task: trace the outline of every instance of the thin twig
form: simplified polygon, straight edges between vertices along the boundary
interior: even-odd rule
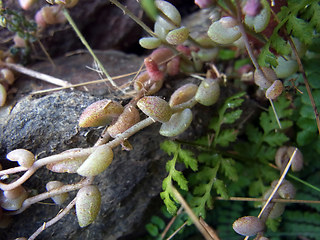
[[[90,46],[80,31],[71,17],[69,13],[66,9],[63,9],[63,13],[66,18],[73,29],[74,30],[81,41],[85,46],[91,55],[97,63],[99,66],[99,67],[103,72],[107,78],[111,85],[122,92],[122,91],[112,79],[106,70],[101,62],[95,54]]]
[[[316,200],[309,200],[291,199],[273,199],[269,202],[275,203],[280,202],[278,203],[282,203],[303,204],[320,204],[320,201]],[[262,198],[258,198],[240,197],[231,197],[227,199],[220,197],[215,197],[215,200],[222,201],[236,201],[255,202],[262,202],[266,200]]]
[[[71,84],[70,83],[66,81],[49,75],[35,71],[17,64],[2,62],[0,62],[0,66],[9,68],[13,70],[21,73],[35,78],[58,86],[67,87],[71,86]]]
[[[164,230],[161,235],[161,239],[164,239],[165,236],[176,219],[178,215],[180,215],[183,209],[184,208],[180,207],[179,210],[178,210],[176,215],[171,218],[171,219]]]
[[[211,237],[206,230],[201,224],[198,218],[193,212],[185,200],[173,185],[171,188],[172,192],[175,197],[181,204],[190,218],[201,233],[206,240],[218,240]]]
[[[296,147],[289,161],[280,178],[277,184],[274,188],[272,192],[264,205],[260,212],[258,216],[258,218],[260,218],[267,206],[270,202],[274,195],[277,191],[286,175],[291,165],[297,151],[297,149]]]
[[[185,221],[182,225],[171,234],[166,240],[170,240],[183,228],[187,225],[188,221]]]
[[[76,200],[76,196],[67,206],[66,208],[65,208],[57,214],[54,218],[47,222],[43,222],[45,223],[35,232],[27,239],[29,240],[33,240],[43,231],[47,228],[51,226],[57,222],[62,218],[72,209],[75,204]]]

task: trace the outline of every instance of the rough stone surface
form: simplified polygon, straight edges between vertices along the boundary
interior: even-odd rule
[[[94,224],[82,229],[78,226],[74,210],[56,224],[42,233],[37,239],[135,239],[135,237],[127,238],[126,236],[136,236],[144,227],[144,223],[156,209],[149,211],[148,207],[154,198],[159,198],[162,180],[166,176],[165,165],[168,156],[160,150],[159,145],[165,139],[158,134],[160,125],[156,123],[135,135],[129,139],[134,148],[131,152],[122,151],[119,147],[114,150],[115,159],[108,169],[97,177],[94,182],[99,188],[102,194],[102,207],[98,217]],[[125,100],[122,96],[108,95],[106,85],[89,87],[81,91],[76,89],[53,92],[43,96],[37,96],[30,97],[29,93],[36,90],[52,87],[52,85],[22,76],[15,84],[16,89],[11,92],[7,106],[0,109],[0,161],[6,169],[14,164],[5,160],[5,156],[8,152],[16,148],[25,148],[36,154],[39,158],[58,153],[71,148],[92,146],[99,136],[102,130],[94,128],[78,129],[77,124],[78,118],[85,107],[97,100],[110,96]],[[0,239],[12,239],[22,236],[29,236],[46,221],[54,217],[58,212],[60,208],[54,205],[36,204],[21,214],[13,217],[13,223],[10,228],[0,231]],[[81,54],[54,60],[57,66],[53,71],[49,64],[45,63],[33,66],[31,68],[76,83],[80,81],[86,81],[99,78],[97,73],[84,67],[92,63],[92,58],[85,54]],[[142,58],[113,51],[99,53],[99,57],[112,76],[137,70],[142,62]],[[33,194],[45,191],[45,183],[51,180],[58,180],[68,183],[75,183],[81,179],[75,174],[54,174],[43,168],[24,184]],[[159,96],[168,96],[178,87],[187,82],[196,80],[174,78],[168,80],[164,89],[159,92]],[[180,137],[189,138],[202,133],[204,123],[209,119],[198,119],[196,116],[191,129]],[[119,80],[118,85],[129,80]],[[204,111],[204,107],[199,106],[200,111]],[[75,193],[71,193],[70,199]]]

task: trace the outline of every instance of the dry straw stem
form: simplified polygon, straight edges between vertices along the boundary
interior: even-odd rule
[[[33,233],[28,239],[29,240],[33,240],[43,231],[47,228],[53,225],[61,219],[72,209],[75,204],[76,200],[76,198],[74,198],[67,206],[66,208],[65,208],[57,214],[54,218],[47,222],[43,222],[45,223]]]
[[[178,215],[180,215],[182,213],[183,209],[184,208],[180,207],[179,210],[178,210],[176,215],[171,218],[171,219],[164,230],[161,235],[161,239],[164,239],[165,236],[176,219]],[[167,239],[169,239],[168,237]]]
[[[297,151],[297,149],[296,147],[290,159],[279,180],[277,184],[274,188],[272,192],[269,197],[265,203],[258,216],[258,218],[262,218],[261,217],[267,206],[271,201],[273,197],[282,183],[288,171],[291,166],[293,160]],[[250,237],[246,236],[244,240],[246,240]]]
[[[1,62],[0,65],[1,67],[5,67],[9,68],[13,70],[21,73],[35,78],[52,84],[63,87],[70,87],[71,85],[70,83],[66,81],[49,75],[32,70],[24,67],[20,65],[11,63]]]
[[[171,188],[172,192],[175,197],[181,204],[189,216],[190,218],[201,233],[206,240],[220,240],[218,236],[211,236],[203,226],[200,222],[198,218],[194,213],[180,193],[177,190],[174,186],[171,186]]]
[[[112,86],[118,90],[122,91],[112,79],[104,67],[101,62],[94,53],[92,49],[80,31],[71,17],[68,11],[64,8],[63,11],[63,13],[66,18],[73,29],[74,30],[81,41],[87,49],[91,55],[97,63],[99,67],[103,72]]]

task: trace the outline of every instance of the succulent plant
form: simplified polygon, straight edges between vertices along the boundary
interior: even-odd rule
[[[253,236],[260,232],[264,230],[265,226],[264,222],[260,219],[254,216],[246,216],[238,219],[233,223],[233,227],[234,231],[241,235],[246,236]]]
[[[298,148],[297,150],[293,160],[292,161],[291,167],[292,171],[297,172],[301,170],[302,170],[304,162],[303,156],[300,150]],[[288,157],[291,158],[296,148],[291,146],[289,146],[287,151]]]
[[[56,195],[50,198],[55,202],[55,204],[60,205],[66,201],[68,197],[68,193],[64,192],[66,193],[63,193]],[[46,185],[46,187],[47,191],[48,191],[59,188],[65,185],[62,182],[58,181],[49,181]]]
[[[263,74],[258,70],[256,69],[254,73],[254,80],[255,84],[259,86],[262,89],[266,89],[270,87],[275,80],[277,80],[277,76],[275,72],[270,68],[262,67],[261,70],[263,73]]]
[[[93,153],[89,155],[89,156],[84,162],[77,170],[78,175],[89,177],[90,176],[95,176],[99,174],[105,170],[111,163],[113,159],[113,152],[111,148],[107,145],[102,145],[98,147],[97,147]]]
[[[96,218],[100,210],[101,200],[101,195],[99,190],[96,186],[92,185],[90,185],[82,188],[78,191],[76,199],[76,214],[78,221],[80,227],[85,227],[92,223]]]
[[[235,20],[231,17],[224,17],[217,21],[213,22],[209,28],[207,33],[210,38],[210,39],[219,44],[230,44],[234,42],[240,38],[241,34]]]
[[[279,96],[280,96],[284,88],[282,83],[283,82],[279,80],[275,80],[272,84],[266,91],[265,96],[266,94],[266,98],[273,100],[277,98]]]
[[[12,85],[14,83],[15,79],[14,75],[12,71],[12,70],[6,68],[2,68],[4,69],[1,69],[0,74],[0,82],[4,81],[8,83],[10,85]]]
[[[174,45],[176,45],[181,44],[187,40],[189,35],[189,30],[188,28],[183,26],[184,27],[177,28],[170,31],[168,33],[166,37],[166,41],[171,44]]]
[[[153,81],[151,80],[147,71],[143,71],[145,72],[141,72],[137,77],[134,82],[134,89],[138,92],[144,89],[146,90],[145,95],[151,95],[159,91],[163,85],[164,79],[157,81]]]
[[[17,161],[21,167],[22,166],[28,168],[32,166],[35,160],[35,158],[34,154],[29,151],[25,149],[17,149],[8,153],[6,157],[11,161]]]
[[[47,24],[54,24],[63,23],[67,20],[66,19],[59,6],[45,6],[38,11],[35,16],[35,20],[38,26],[42,27],[42,28],[46,27]]]
[[[267,6],[263,6],[259,13],[254,16],[250,16],[248,13],[245,17],[245,24],[249,27],[253,29],[254,29],[254,31],[258,33],[263,31],[264,30],[265,30],[268,25],[270,18],[271,13],[270,8],[270,7],[266,5]]]
[[[156,0],[158,1],[155,1],[156,6],[160,12],[166,16],[166,18],[162,17],[160,13],[157,18],[157,21],[164,29],[171,30],[175,28],[180,26],[181,20],[181,16],[178,10],[170,3],[166,1],[160,0]],[[172,22],[170,22],[166,19],[168,19]]]
[[[278,64],[276,68],[274,68],[274,72],[275,71],[278,78],[286,78],[297,72],[298,68],[298,65],[296,60],[289,59],[291,58],[286,59],[280,56],[277,59]]]
[[[84,110],[79,119],[79,126],[82,127],[91,127],[104,126],[111,123],[114,120],[123,112],[124,108],[120,103],[108,99],[104,99],[93,103]]]
[[[184,132],[190,125],[193,117],[192,112],[188,107],[180,112],[174,113],[171,117],[169,121],[162,124],[159,133],[164,136],[169,137],[173,137],[178,135]]]
[[[171,96],[169,102],[170,107],[176,109],[180,109],[191,108],[197,103],[195,99],[195,96],[198,89],[198,86],[194,84],[190,83],[188,84],[186,84],[177,89]]]
[[[154,49],[160,46],[162,42],[161,41],[160,39],[153,37],[144,37],[139,40],[139,44],[144,48],[149,49]]]
[[[171,117],[172,113],[172,111],[168,103],[164,100],[159,97],[151,96],[148,96],[141,98],[137,103],[138,108],[144,113],[148,116],[152,118],[156,121],[162,122],[163,123],[169,121]]]
[[[122,133],[129,128],[140,121],[140,116],[139,112],[135,106],[130,105],[126,107],[125,108],[123,112],[119,117],[115,123],[109,127],[108,127],[107,131],[111,137],[115,138],[117,135]]]
[[[17,188],[10,190],[4,191],[0,197],[0,204],[2,208],[6,210],[12,211],[19,210],[17,209],[21,208],[22,204],[27,197],[28,195],[27,191],[21,186],[18,186]]]
[[[220,94],[220,87],[217,79],[206,78],[206,79],[202,81],[198,88],[195,96],[195,100],[201,104],[206,106],[210,106],[217,102],[219,98]]]
[[[4,86],[2,86],[4,85],[0,83],[0,107],[4,106],[6,102],[7,96],[7,92]]]
[[[47,164],[46,166],[50,171],[60,173],[76,173],[78,169],[83,163],[87,158],[86,156],[82,157],[70,158],[69,159],[53,163]],[[67,152],[69,151],[64,151]]]

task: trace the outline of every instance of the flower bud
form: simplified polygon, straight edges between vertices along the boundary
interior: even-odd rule
[[[159,133],[164,136],[169,137],[173,137],[178,135],[184,132],[190,125],[193,117],[192,112],[188,107],[180,112],[174,113],[171,117],[169,121],[162,124]]]
[[[201,104],[206,106],[210,106],[217,102],[219,98],[220,94],[220,87],[218,82],[217,79],[214,79],[208,78],[204,80],[203,80],[199,86],[195,96],[195,100]]]
[[[78,221],[80,227],[85,227],[93,222],[96,218],[100,210],[101,200],[101,195],[99,190],[96,186],[90,185],[91,186],[86,186],[80,189],[77,194],[76,201],[76,213]]]
[[[254,216],[246,216],[238,219],[233,223],[233,227],[234,231],[241,235],[246,236],[253,236],[257,234],[259,232],[263,231],[265,227],[265,225],[262,221],[262,220]]]
[[[164,100],[158,97],[152,96],[147,96],[142,98],[137,102],[137,104],[138,108],[144,113],[148,116],[152,118],[156,121],[162,122],[163,123],[169,121],[172,114],[172,111],[168,103]]]
[[[88,177],[97,175],[104,171],[111,163],[113,159],[113,152],[111,148],[109,146],[105,145],[101,145],[95,149],[93,153],[89,155],[89,156],[79,168],[78,167],[77,173],[82,176]]]
[[[123,111],[123,106],[119,103],[115,101],[105,99],[93,103],[84,110],[79,119],[79,126],[82,127],[91,127],[104,126],[108,124],[109,124],[120,115]]]
[[[60,205],[67,200],[68,196],[68,193],[66,192],[51,197],[51,199],[56,203],[54,204]],[[52,189],[57,189],[65,185],[62,182],[58,181],[49,181],[46,185],[46,187],[47,191],[54,190]]]
[[[22,166],[28,168],[30,168],[33,164],[35,160],[35,158],[34,154],[29,151],[25,149],[17,149],[8,153],[6,157],[11,161],[17,161],[21,167]]]

